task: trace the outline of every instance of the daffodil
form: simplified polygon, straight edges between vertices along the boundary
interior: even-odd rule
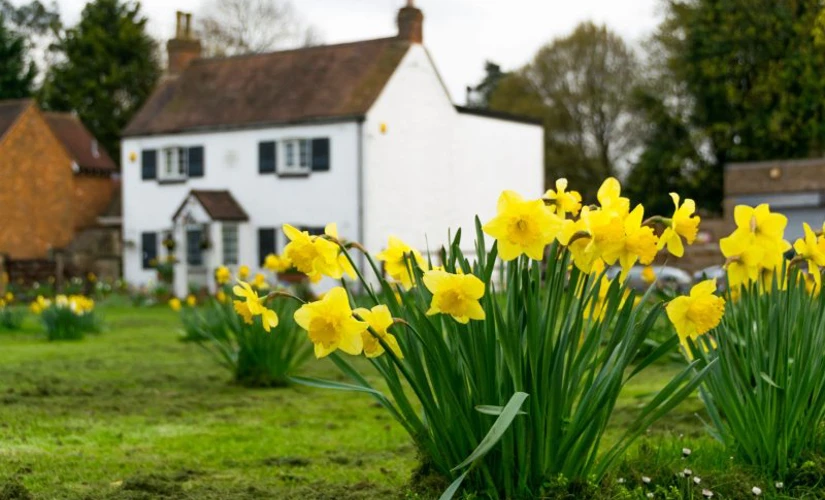
[[[561,178],[556,180],[555,185],[555,190],[551,189],[547,190],[543,198],[550,203],[550,206],[557,215],[563,218],[568,214],[574,216],[578,215],[581,208],[582,196],[576,191],[566,191],[568,184],[567,178]]]
[[[265,307],[262,300],[248,282],[239,281],[239,285],[233,286],[233,293],[244,300],[235,300],[233,304],[236,311],[244,320],[248,324],[253,324],[253,316],[261,316],[263,328],[268,332],[278,325],[279,320],[275,312]]]
[[[808,270],[818,287],[821,283],[821,273],[820,268],[825,266],[825,246],[823,238],[818,239],[815,233],[807,223],[803,223],[804,233],[804,237],[796,241],[793,246],[799,258],[805,260],[808,266]]]
[[[667,315],[674,327],[686,352],[690,357],[690,352],[687,339],[695,340],[717,326],[720,322],[724,313],[725,305],[725,300],[715,295],[716,289],[716,279],[703,281],[693,286],[688,296],[680,296],[670,301],[666,307]]]
[[[618,260],[622,269],[622,278],[626,277],[637,260],[646,265],[651,263],[657,254],[657,239],[651,227],[643,226],[644,209],[642,205],[637,205],[623,221],[624,231],[624,237],[616,240],[620,243],[609,246],[603,256],[607,263],[612,264]]]
[[[664,230],[659,240],[658,249],[660,250],[666,246],[668,251],[673,255],[677,257],[682,257],[684,253],[683,237],[687,244],[693,244],[696,238],[700,221],[700,217],[694,215],[696,207],[695,202],[691,199],[686,199],[680,207],[680,196],[675,193],[669,193],[674,202],[675,210],[671,219],[666,220],[667,226]]]
[[[215,296],[216,300],[221,303],[226,303],[227,299],[227,297],[226,293],[222,290],[218,290]]]
[[[405,289],[411,289],[414,285],[414,275],[410,266],[416,265],[421,269],[426,270],[426,264],[422,256],[419,251],[411,247],[395,236],[389,236],[388,247],[376,255],[377,260],[384,262],[384,267],[386,271],[394,280],[399,281]]]
[[[386,330],[395,322],[387,306],[383,305],[378,305],[370,309],[360,308],[353,310],[362,320],[367,322],[371,330],[365,330],[362,334],[364,354],[369,358],[373,358],[379,356],[385,352],[384,348],[380,343],[379,338],[385,342],[399,359],[404,358],[395,336],[391,334]]]
[[[430,307],[426,314],[431,315],[442,313],[451,315],[457,322],[466,324],[470,319],[477,320],[485,320],[485,313],[479,302],[485,292],[485,285],[480,279],[473,275],[453,274],[443,271],[428,271],[423,275],[423,280],[426,287],[433,295]]]
[[[648,284],[652,284],[656,279],[656,274],[652,266],[647,265],[643,270],[641,274],[641,277],[644,282]]]
[[[238,269],[238,279],[241,280],[245,280],[249,277],[250,273],[250,268],[246,265],[241,265]]]
[[[347,293],[343,287],[336,287],[326,293],[322,299],[302,306],[294,313],[294,319],[299,326],[308,332],[308,336],[313,343],[316,357],[323,358],[338,349],[352,355],[361,354],[364,346],[362,334],[369,327],[368,323],[354,318]]]
[[[606,212],[612,215],[623,217],[628,214],[630,206],[629,198],[621,197],[621,186],[618,180],[612,177],[608,177],[601,185],[597,193],[597,198],[602,211]]]
[[[232,277],[230,270],[225,266],[219,266],[215,271],[215,280],[218,285],[223,285],[229,283]]]
[[[14,299],[14,294],[11,292],[6,292],[5,297],[4,295],[6,303],[11,303]]]
[[[731,288],[759,279],[763,270],[773,273],[782,266],[785,252],[790,248],[790,244],[784,240],[784,231],[788,219],[781,214],[771,213],[767,204],[763,204],[754,208],[742,205],[735,207],[734,216],[737,227],[732,234],[720,240],[720,248],[727,261],[728,280]]]
[[[259,290],[267,290],[270,286],[266,279],[266,276],[262,273],[257,273],[253,279],[252,286]]]
[[[277,254],[268,254],[265,258],[264,264],[264,268],[270,271],[278,273],[284,272],[290,268],[292,264],[288,258],[276,255]]]
[[[340,280],[345,272],[350,275],[354,275],[354,271],[350,264],[346,267],[342,266],[342,258],[346,261],[346,256],[340,254],[340,249],[337,244],[324,238],[310,236],[308,232],[299,230],[290,225],[286,224],[282,228],[290,241],[285,248],[284,255],[299,271],[307,275],[312,283],[317,283],[324,275]],[[335,233],[334,228],[327,227],[329,232]]]
[[[195,307],[197,304],[197,298],[193,295],[191,294],[186,297],[186,302],[187,306],[191,307]]]
[[[338,249],[338,264],[342,273],[353,279],[356,279],[356,274],[351,262],[350,261],[339,246]],[[337,224],[333,223],[330,223],[325,226],[324,234],[333,239],[334,243],[340,241],[337,228]]]
[[[544,204],[542,200],[525,200],[519,195],[512,191],[504,191],[499,198],[497,206],[497,216],[483,226],[483,231],[496,239],[498,243],[498,252],[503,260],[510,261],[524,254],[535,260],[542,260],[544,256],[544,248],[556,238],[562,226],[562,220],[559,216],[552,213]]]
[[[174,311],[177,312],[181,310],[182,305],[180,299],[173,297],[168,302],[169,307]]]

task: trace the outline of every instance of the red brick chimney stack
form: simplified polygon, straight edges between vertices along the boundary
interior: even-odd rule
[[[407,41],[420,44],[423,43],[423,15],[422,11],[414,6],[414,0],[407,0],[406,6],[400,9],[397,17],[398,33],[398,38]]]
[[[176,15],[176,31],[175,38],[171,39],[167,42],[168,64],[168,74],[171,76],[177,76],[189,65],[191,61],[201,56],[201,44],[199,40],[193,36],[191,24],[191,13],[185,13],[177,10]]]

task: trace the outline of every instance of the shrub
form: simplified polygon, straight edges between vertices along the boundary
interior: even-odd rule
[[[577,193],[565,192],[562,182],[542,200],[525,201],[513,192],[502,193],[497,218],[483,226],[476,220],[475,262],[462,252],[460,231],[440,256],[439,267],[396,238],[377,256],[393,283],[384,278],[372,256],[359,245],[340,242],[333,224],[318,238],[284,225],[289,241],[284,255],[314,283],[323,275],[337,279],[357,274],[369,308],[350,309],[355,300],[346,282],[295,312],[295,321],[308,332],[318,358],[328,356],[354,382],[350,384],[292,377],[308,385],[369,393],[410,433],[422,454],[422,466],[454,480],[443,496],[448,499],[462,487],[482,498],[529,498],[541,496],[545,485],[561,476],[577,481],[599,480],[622,453],[651,424],[689,395],[697,386],[703,372],[693,373],[693,364],[673,378],[640,412],[637,420],[606,450],[599,446],[623,384],[678,345],[674,334],[632,367],[661,312],[661,304],[639,308],[635,295],[621,279],[609,281],[603,265],[619,262],[627,269],[638,260],[648,263],[655,255],[658,241],[651,228],[643,224],[641,206],[630,212],[629,200],[620,197],[618,182],[610,178],[599,192],[600,209],[584,208],[578,220],[565,217],[578,212],[581,203]],[[661,219],[670,233],[664,243],[681,249],[683,231],[695,236],[697,218],[678,208],[673,219]],[[389,396],[378,390],[337,351],[355,355],[364,353],[387,385]],[[262,299],[250,290],[236,290],[246,301],[239,314],[267,317],[270,295]],[[376,276],[368,280],[355,267],[350,249],[362,251]],[[496,242],[491,248],[484,233],[495,236]]]
[[[7,291],[0,299],[0,328],[4,328],[10,330],[19,330],[25,317],[25,311],[21,308],[15,306],[13,293]]]
[[[39,296],[31,306],[32,311],[39,314],[46,330],[48,340],[52,341],[59,340],[81,340],[85,334],[99,331],[99,322],[94,310],[94,301],[84,296],[76,295],[57,295],[53,301]]]
[[[312,350],[311,344],[307,344],[301,331],[295,324],[292,316],[298,305],[282,302],[277,305],[276,311],[282,319],[277,331],[266,332],[259,317],[254,319],[251,324],[246,322],[233,311],[233,306],[227,301],[222,302],[213,298],[200,308],[186,307],[180,309],[186,333],[183,339],[196,342],[210,353],[220,365],[227,369],[239,384],[254,387],[273,387],[284,386],[289,383],[288,376],[295,373],[311,356]]]

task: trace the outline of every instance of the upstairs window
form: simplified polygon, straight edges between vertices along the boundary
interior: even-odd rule
[[[196,146],[194,147],[168,147],[161,150],[160,161],[157,178],[161,181],[185,181],[187,178],[204,177],[204,150],[203,146]]]
[[[283,141],[283,161],[279,168],[279,173],[286,174],[308,174],[311,169],[311,160],[310,141],[306,139],[292,139]]]
[[[164,181],[171,181],[186,180],[188,171],[188,149],[180,147],[170,147],[162,150],[162,164],[160,169],[158,179]]]

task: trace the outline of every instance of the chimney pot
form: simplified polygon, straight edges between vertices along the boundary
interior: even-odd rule
[[[400,9],[397,17],[398,35],[399,39],[419,44],[423,43],[423,12],[414,5],[414,0],[407,0],[406,6]]]
[[[177,10],[176,15],[176,31],[175,38],[171,39],[167,42],[168,66],[168,74],[171,76],[178,76],[194,59],[201,57],[201,42],[192,35],[191,24],[191,13],[185,13]]]

